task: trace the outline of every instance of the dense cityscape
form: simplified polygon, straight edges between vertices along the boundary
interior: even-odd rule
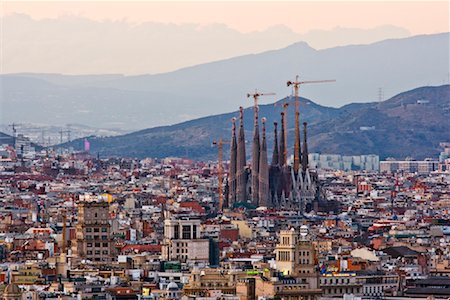
[[[95,0],[0,0],[0,300],[450,300],[450,0],[423,1],[233,0]]]
[[[90,142],[85,138],[83,151],[77,152],[72,149],[48,148],[37,151],[29,139],[22,135],[14,136],[14,145],[2,145],[0,151],[0,219],[0,277],[3,299],[328,299],[379,299],[425,298],[431,295],[437,299],[446,299],[450,294],[450,144],[443,142],[441,156],[421,161],[410,159],[380,161],[377,155],[345,156],[308,153],[307,123],[300,128],[300,113],[296,104],[295,141],[286,139],[284,112],[280,116],[280,134],[275,123],[274,144],[269,162],[264,118],[259,122],[258,107],[255,97],[252,154],[247,157],[243,123],[243,108],[238,117],[231,120],[231,140],[214,142],[219,149],[219,161],[204,162],[174,157],[162,159],[101,158],[90,152]],[[224,146],[230,147],[230,159],[222,158]]]

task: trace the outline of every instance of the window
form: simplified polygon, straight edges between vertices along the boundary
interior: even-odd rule
[[[99,228],[94,228],[94,232],[98,233],[99,232]]]
[[[106,227],[102,227],[101,230],[103,232],[107,232],[107,228]]]
[[[92,228],[88,227],[86,228],[86,232],[92,232]]]
[[[93,244],[91,243],[87,243],[87,247],[92,247]]]
[[[95,245],[95,247],[100,247],[101,244],[98,242],[96,242]]]
[[[102,238],[102,240],[107,240],[107,236],[103,235]]]
[[[90,235],[86,235],[86,240],[91,240],[92,238],[92,236]]]
[[[195,225],[193,225],[193,237],[191,238],[196,239],[197,237],[197,226]]]
[[[108,247],[108,243],[105,243],[104,241],[103,246],[104,247]]]
[[[87,253],[87,255],[92,255],[92,251],[90,250],[88,250]]]
[[[179,235],[180,237],[179,232],[179,226],[175,226],[174,229],[174,239],[179,239]]]
[[[108,250],[104,250],[103,249],[102,254],[107,255],[108,254]]]
[[[191,237],[191,226],[187,225],[183,225],[182,228],[182,239],[190,239]]]
[[[99,255],[100,254],[100,250],[96,250],[95,253],[95,255]]]

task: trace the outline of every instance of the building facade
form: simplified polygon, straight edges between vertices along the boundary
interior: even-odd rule
[[[93,263],[104,264],[111,262],[113,259],[113,242],[111,238],[111,227],[109,217],[109,204],[106,202],[81,202],[78,206],[78,222],[76,226],[76,239],[73,248],[74,254],[81,259],[86,259],[92,261]]]
[[[162,259],[167,261],[176,260],[183,263],[208,265],[209,261],[209,249],[210,243],[209,239],[200,238],[201,222],[197,219],[165,219],[164,224],[164,238],[162,250]]]

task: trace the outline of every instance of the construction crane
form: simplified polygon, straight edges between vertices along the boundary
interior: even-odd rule
[[[254,93],[247,93],[247,96],[248,98],[251,97],[254,99],[254,106],[257,107],[258,105],[258,99],[261,95],[262,96],[277,95],[274,93],[261,93],[256,90],[255,91]]]
[[[213,146],[217,146],[218,150],[218,184],[219,204],[219,211],[222,211],[223,207],[224,200],[223,185],[223,146],[224,144],[228,144],[231,142],[229,141],[221,138],[217,141],[213,141]]]
[[[287,86],[294,86],[295,104],[295,133],[294,156],[294,171],[298,174],[300,163],[300,140],[299,117],[299,87],[304,84],[317,83],[335,82],[337,80],[325,80],[303,81],[299,81],[299,77],[300,76],[296,75],[295,81],[287,81]]]
[[[67,133],[67,142],[70,142],[71,140],[71,131],[70,127],[66,130],[61,129],[59,132],[60,134],[60,144],[64,143],[63,142],[63,134],[66,133]]]

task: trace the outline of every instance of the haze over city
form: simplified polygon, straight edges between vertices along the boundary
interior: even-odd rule
[[[7,300],[254,300],[449,300],[450,290],[450,1],[246,1],[94,1],[0,1],[0,298]]]
[[[312,48],[321,49],[351,44],[365,44],[390,38],[400,38],[416,35],[449,32],[449,5],[447,1],[416,1],[382,2],[373,1],[349,2],[257,2],[155,2],[145,1],[135,2],[87,1],[81,2],[61,1],[40,2],[2,1],[2,73],[32,72],[74,74],[102,74],[117,73],[129,75],[162,73],[198,64],[227,58],[281,48],[300,41],[306,41]]]

